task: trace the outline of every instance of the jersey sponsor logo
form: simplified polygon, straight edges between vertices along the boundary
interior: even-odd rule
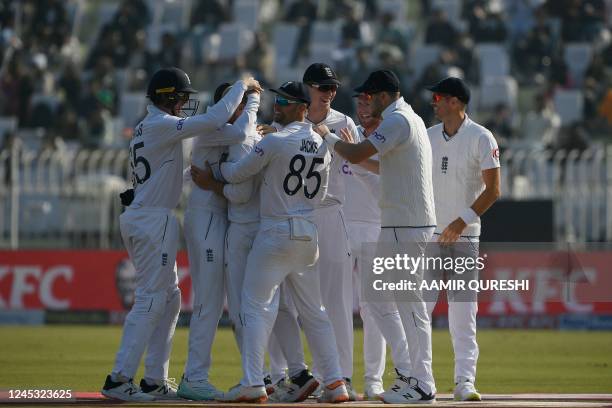
[[[143,125],[141,122],[135,131],[135,133],[134,137],[138,137],[142,136],[143,130]]]
[[[207,249],[206,250],[206,262],[214,262],[214,254],[213,249],[209,248]]]
[[[317,143],[315,141],[306,139],[302,139],[300,148],[299,150],[303,152],[310,153],[315,153],[317,152],[319,147]]]
[[[386,138],[385,136],[381,134],[376,131],[371,135],[374,137],[374,138],[383,143],[386,142]]]
[[[441,170],[443,174],[446,174],[448,169],[448,157],[444,156],[443,158],[442,156],[441,166]]]
[[[492,149],[492,157],[496,159],[499,159],[500,157],[500,153],[499,148],[495,148],[497,149]]]
[[[178,120],[176,128],[180,131],[181,130],[182,130],[185,119],[186,118],[182,118]]]
[[[160,258],[162,258],[161,263],[162,266],[166,266],[168,261],[168,254],[166,253],[162,253],[162,257]]]
[[[342,170],[343,174],[347,175],[351,175],[353,174],[350,167],[349,163],[345,161],[342,167]]]
[[[255,154],[256,154],[261,157],[262,156],[264,155],[264,150],[259,146],[255,146],[254,150]]]

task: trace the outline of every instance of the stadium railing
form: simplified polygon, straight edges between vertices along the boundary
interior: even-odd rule
[[[128,149],[67,150],[52,150],[32,151],[18,142],[9,149],[0,151],[0,248],[88,248],[105,249],[122,247],[118,218],[123,209],[117,195],[128,186]],[[612,240],[612,187],[609,182],[612,177],[612,147],[594,147],[584,151],[539,151],[527,149],[506,150],[502,155],[502,197],[515,200],[552,199],[554,204],[555,236],[556,241],[583,242]],[[183,209],[184,199],[179,209]]]

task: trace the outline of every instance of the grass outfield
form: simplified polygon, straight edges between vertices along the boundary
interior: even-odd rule
[[[477,386],[483,393],[612,393],[612,335],[608,332],[578,332],[534,330],[480,330],[478,336],[480,351]],[[0,389],[68,389],[82,391],[96,391],[100,389],[106,375],[110,371],[121,335],[120,326],[53,326],[36,327],[0,326]],[[218,332],[214,346],[211,381],[223,390],[238,382],[241,373],[239,355],[230,329],[223,329]],[[452,392],[453,365],[450,338],[447,331],[435,330],[433,336],[434,372],[439,393]],[[170,377],[180,378],[185,364],[188,330],[182,327],[176,331],[170,369]],[[362,334],[360,330],[355,333],[355,371],[354,382],[358,391],[362,391],[363,381]],[[388,386],[393,376],[393,367],[388,358],[385,382]],[[142,368],[135,380],[140,381]]]

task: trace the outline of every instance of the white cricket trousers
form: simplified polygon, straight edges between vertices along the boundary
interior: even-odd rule
[[[349,244],[348,234],[341,205],[316,209],[314,218],[319,234],[319,259],[316,265],[320,278],[321,288],[321,296],[333,327],[338,349],[342,376],[346,378],[352,378],[353,372],[353,286],[352,271],[353,267]],[[318,367],[314,365],[316,374],[319,375]]]
[[[145,349],[148,351],[145,359],[145,378],[158,382],[167,378],[172,341],[180,309],[181,299],[177,276],[176,259],[179,229],[177,219],[169,209],[157,208],[128,209],[120,217],[120,228],[123,241],[136,271],[137,284],[134,303],[125,320],[121,342],[112,372],[116,376],[134,378]]]
[[[447,295],[448,299],[448,321],[455,358],[454,379],[455,383],[458,383],[460,377],[468,379],[473,383],[475,382],[477,362],[479,354],[479,349],[476,338],[477,324],[476,318],[478,309],[478,302],[465,300],[465,296],[456,301],[454,299],[457,294],[453,291],[448,291]],[[468,256],[475,258],[479,256],[479,239],[476,237],[460,237],[458,241],[462,250],[468,251]],[[429,296],[432,300],[427,302],[427,307],[430,318],[437,302],[438,295],[438,291],[432,291]],[[429,256],[446,256],[437,245],[434,251],[428,251]],[[464,273],[471,275],[465,279],[478,279],[477,270]]]
[[[359,309],[363,324],[364,379],[366,386],[371,385],[383,386],[383,377],[385,368],[386,350],[386,342],[382,333],[378,326],[379,324],[387,326],[385,331],[393,334],[389,336],[394,340],[390,344],[393,362],[401,371],[402,367],[406,372],[410,372],[410,366],[405,364],[410,362],[407,342],[399,313],[397,309],[383,320],[377,321],[371,309],[370,302],[366,301],[361,294],[361,284],[364,273],[371,273],[368,269],[363,270],[362,266],[367,264],[368,260],[363,258],[367,255],[362,249],[362,245],[376,245],[381,230],[379,223],[355,222],[348,222],[351,253],[354,260],[355,285],[359,300]]]
[[[211,362],[211,351],[219,320],[222,314],[224,299],[224,246],[227,223],[226,215],[203,208],[191,207],[186,210],[185,215],[184,230],[188,253],[190,274],[192,282],[193,299],[193,308],[190,322],[188,354],[185,369],[185,377],[190,381],[207,380]]]
[[[313,232],[310,241],[291,239],[290,222],[287,220],[269,225],[262,226],[255,239],[254,245],[248,257],[242,296],[243,351],[242,362],[244,376],[240,384],[247,386],[256,386],[263,385],[263,367],[265,349],[277,315],[279,302],[279,285],[284,281],[298,311],[314,360],[321,371],[325,385],[341,379],[334,333],[332,327],[320,297],[320,284],[316,272],[310,267],[316,261],[318,254],[316,229],[311,225]]]
[[[234,328],[234,334],[239,348],[242,352],[243,330],[240,313],[241,311],[241,299],[247,259],[252,247],[259,228],[259,222],[247,223],[234,223],[230,222],[225,239],[225,266],[226,288],[229,316]]]
[[[395,291],[392,295],[396,301],[384,302],[370,302],[371,309],[386,340],[391,344],[394,333],[389,329],[393,327],[388,321],[394,319],[394,311],[397,310],[401,319],[408,345],[410,361],[404,361],[398,369],[403,375],[409,375],[417,379],[425,392],[435,393],[436,391],[432,368],[431,323],[420,291],[414,291]],[[382,227],[378,242],[378,253],[407,254],[412,257],[420,257],[425,252],[427,244],[432,238],[435,227],[415,228],[404,228]],[[414,277],[418,280],[422,280],[424,270],[420,269]]]

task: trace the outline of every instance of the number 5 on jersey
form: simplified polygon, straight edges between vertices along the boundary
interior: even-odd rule
[[[137,150],[144,147],[144,142],[140,142],[133,145],[130,149],[130,165],[132,172],[132,183],[135,188],[137,184],[142,184],[150,178],[151,174],[151,168],[149,163],[145,157],[137,155]],[[143,165],[145,169],[144,177],[140,178],[137,172],[137,168],[139,164]]]
[[[306,198],[310,199],[314,198],[320,189],[321,181],[321,176],[319,172],[315,170],[315,165],[324,163],[324,159],[317,157],[313,158],[309,169],[305,177],[306,181],[307,180],[313,177],[316,179],[316,184],[314,190],[310,192],[304,182],[304,178],[302,177],[302,173],[306,167],[306,158],[302,155],[298,154],[292,158],[289,164],[289,172],[285,178],[283,184],[283,188],[286,193],[291,196],[295,195],[303,187],[304,194]],[[289,186],[290,183],[295,184],[291,180],[296,177],[295,187],[292,190]],[[296,168],[296,162],[300,161],[299,168]]]

